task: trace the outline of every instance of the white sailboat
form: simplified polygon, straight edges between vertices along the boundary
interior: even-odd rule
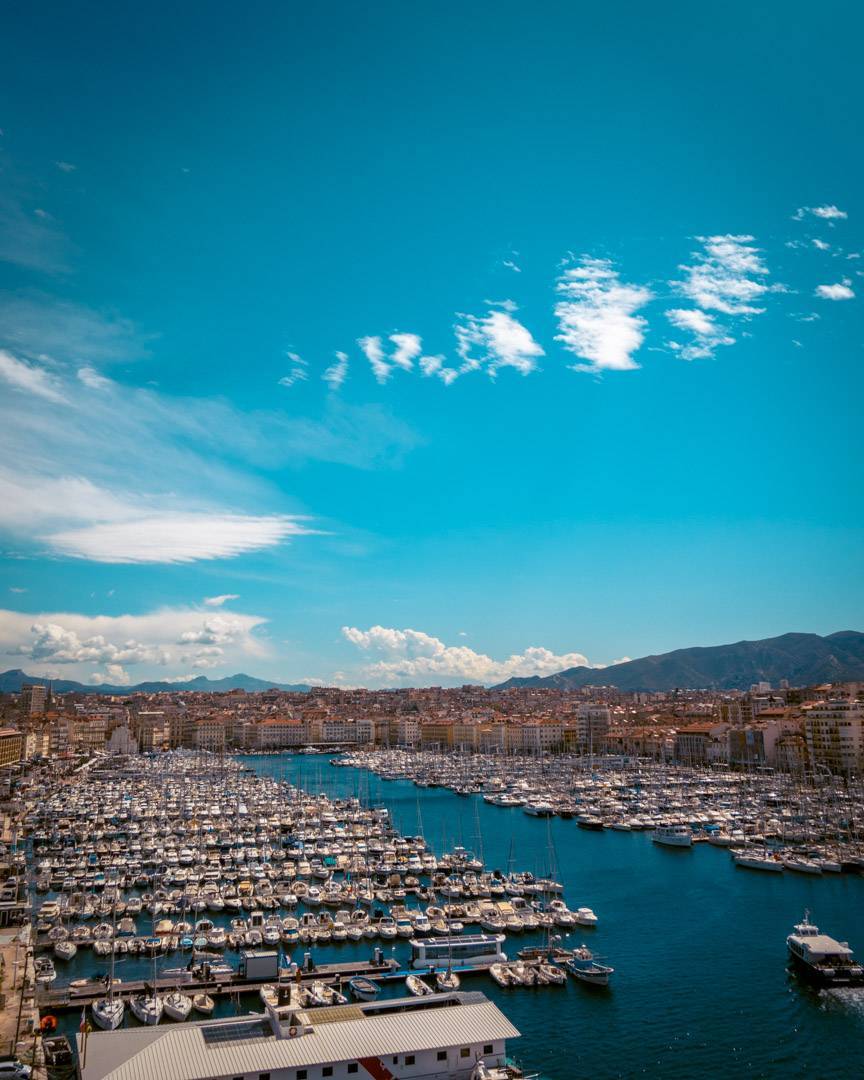
[[[91,1007],[94,1023],[103,1030],[115,1030],[124,1021],[125,1007],[121,998],[114,996],[115,951],[112,947],[107,996],[92,1003]],[[116,919],[116,892],[115,894],[115,903],[112,915],[112,932]]]

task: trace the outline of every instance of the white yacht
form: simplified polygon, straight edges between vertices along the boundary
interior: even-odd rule
[[[652,833],[652,839],[654,843],[664,846],[691,848],[693,841],[692,831],[685,825],[664,825],[656,828]]]
[[[193,1007],[193,1003],[192,998],[184,994],[179,990],[175,990],[165,996],[163,1003],[164,1014],[171,1019],[181,1022],[187,1021]]]

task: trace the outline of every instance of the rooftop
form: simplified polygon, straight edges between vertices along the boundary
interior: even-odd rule
[[[91,1033],[87,1037],[86,1068],[81,1072],[82,1080],[193,1080],[296,1068],[515,1038],[520,1034],[493,1003],[481,993],[453,993],[337,1008],[286,1010],[238,1018]],[[288,1036],[292,1029],[300,1034]]]

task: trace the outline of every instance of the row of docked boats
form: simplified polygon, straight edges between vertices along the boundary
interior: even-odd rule
[[[367,769],[388,780],[407,779],[420,786],[443,786],[463,795],[476,795],[492,806],[520,809],[531,816],[572,818],[580,828],[590,831],[648,831],[660,844],[688,846],[701,840],[717,847],[770,846],[782,848],[791,860],[800,851],[805,862],[819,862],[824,872],[864,873],[864,791],[859,784],[845,784],[833,777],[811,777],[807,783],[792,775],[741,771],[636,760],[624,764],[619,757],[564,755],[510,758],[499,754],[444,753],[400,748],[348,753],[334,762]]]

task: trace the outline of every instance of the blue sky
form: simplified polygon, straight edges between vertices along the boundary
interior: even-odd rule
[[[489,5],[242,5],[40,5],[14,11],[4,27],[0,164],[0,665],[66,677],[124,682],[244,670],[270,678],[378,685],[481,682],[703,643],[862,627],[861,393],[862,319],[860,9],[854,4],[685,6]]]

